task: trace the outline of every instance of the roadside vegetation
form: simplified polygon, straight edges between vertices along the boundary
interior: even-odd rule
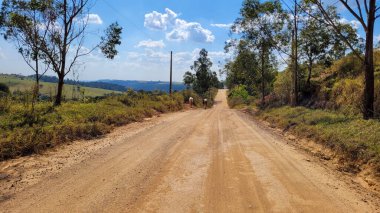
[[[168,112],[177,111],[183,108],[183,94],[177,93],[170,96],[165,93],[155,92],[136,92],[131,90],[123,94],[115,94],[100,98],[91,98],[85,101],[64,101],[61,106],[53,107],[52,102],[42,101],[33,104],[31,100],[31,96],[25,93],[21,95],[13,95],[2,92],[0,104],[0,160],[3,160],[33,153],[38,153],[48,148],[54,147],[60,144],[80,139],[90,139],[98,137],[111,131],[114,127],[142,120],[147,117],[151,117],[156,114]]]
[[[226,64],[224,70],[227,76],[226,83],[229,89],[228,100],[230,107],[237,108],[249,108],[256,117],[268,121],[271,125],[282,129],[302,138],[307,138],[315,141],[334,151],[341,161],[353,173],[359,172],[364,164],[371,165],[376,175],[380,178],[380,48],[380,43],[375,45],[372,32],[368,30],[366,39],[358,37],[358,28],[346,22],[342,22],[340,14],[334,5],[324,6],[318,1],[296,1],[292,8],[275,0],[271,1],[244,0],[239,16],[230,30],[234,36],[226,45],[225,49],[233,54],[233,59]],[[366,23],[373,24],[377,20],[372,17],[377,11],[361,11],[367,14],[368,21],[361,21],[362,16],[357,16],[362,28],[367,29]],[[358,6],[342,0],[342,8],[346,8],[351,13],[349,8]],[[366,6],[362,5],[357,10],[362,10]],[[294,19],[296,13],[298,18]]]

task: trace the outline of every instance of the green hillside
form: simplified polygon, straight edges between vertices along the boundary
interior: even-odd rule
[[[24,91],[31,90],[35,82],[31,78],[23,77],[12,75],[0,74],[0,83],[4,83],[10,87],[11,92],[18,91]],[[83,96],[92,97],[103,96],[107,94],[114,93],[120,93],[119,91],[115,91],[96,88],[86,87],[80,87],[80,92],[85,94]],[[41,82],[40,93],[47,96],[54,96],[56,93],[56,83]],[[77,96],[79,92],[73,92],[76,86],[72,85],[64,85],[64,96],[70,100],[73,96]]]

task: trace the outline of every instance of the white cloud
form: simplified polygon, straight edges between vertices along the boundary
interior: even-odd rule
[[[144,26],[150,29],[161,30],[165,30],[169,27],[168,26],[172,24],[177,17],[178,15],[170,9],[166,8],[165,10],[165,14],[160,13],[156,11],[154,11],[151,13],[145,14]]]
[[[361,25],[359,21],[355,20],[348,20],[344,18],[342,18],[338,21],[341,22],[343,24],[350,24],[354,29],[358,29],[360,26]]]
[[[136,47],[154,48],[164,48],[165,46],[164,42],[162,41],[164,40],[154,41],[150,39],[148,40],[144,40],[139,42]]]
[[[161,13],[154,11],[145,15],[144,27],[156,30],[161,30],[166,32],[166,39],[172,41],[189,41],[187,40],[198,42],[213,42],[215,39],[215,37],[211,31],[202,27],[200,23],[194,22],[188,22],[182,19],[178,19],[178,14],[167,8],[166,7],[165,13]]]
[[[88,21],[88,24],[95,24],[100,25],[104,22],[103,21],[99,15],[97,14],[88,14],[88,16],[86,17]]]
[[[207,42],[209,43],[214,41],[215,37],[210,30],[203,28],[200,23],[194,22],[187,22],[184,20],[180,19],[176,19],[175,24],[175,25],[172,31],[167,33],[165,37],[169,40],[180,41],[185,41],[190,40],[198,42]]]
[[[225,29],[230,29],[231,28],[233,24],[211,24],[212,27],[215,27]]]

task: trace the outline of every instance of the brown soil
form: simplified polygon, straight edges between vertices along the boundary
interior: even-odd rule
[[[282,138],[248,118],[245,114],[228,108],[226,101],[226,90],[221,90],[217,95],[216,104],[212,109],[204,110],[198,109],[164,115],[153,119],[119,128],[109,135],[97,140],[77,142],[43,154],[11,160],[0,164],[1,212],[134,212],[374,212],[378,211],[379,201],[364,189],[360,190],[354,182],[347,181],[340,173],[327,167],[301,150],[290,145]]]

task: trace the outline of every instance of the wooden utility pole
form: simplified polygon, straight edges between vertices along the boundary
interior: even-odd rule
[[[171,96],[173,91],[172,86],[172,52],[171,50],[170,64],[170,85],[169,92]]]

